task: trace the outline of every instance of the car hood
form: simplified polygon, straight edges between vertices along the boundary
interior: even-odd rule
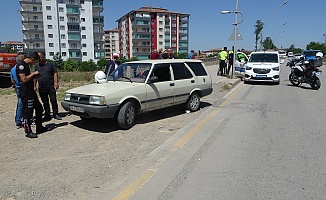
[[[248,67],[259,68],[272,68],[280,66],[280,64],[278,63],[266,63],[268,62],[264,63],[250,63],[250,62],[246,64]]]
[[[146,83],[140,83],[132,82],[134,83],[128,82],[124,82],[118,81],[112,82],[114,81],[110,81],[108,82],[99,84],[97,83],[86,85],[71,89],[67,91],[67,93],[71,93],[89,95],[102,96],[102,95],[116,91],[123,90],[131,87],[135,87],[140,85],[144,85]]]

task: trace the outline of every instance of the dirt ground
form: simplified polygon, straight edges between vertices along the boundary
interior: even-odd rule
[[[66,199],[111,199],[126,185],[131,177],[135,175],[148,155],[170,138],[179,133],[185,127],[195,123],[195,119],[203,115],[206,109],[223,97],[231,86],[227,87],[222,83],[214,84],[213,94],[203,98],[200,111],[187,114],[183,106],[179,106],[143,114],[138,116],[136,125],[129,130],[119,130],[116,120],[93,120],[85,122],[78,117],[64,111],[60,106],[59,110],[63,120],[52,120],[42,124],[52,129],[35,139],[30,139],[25,137],[22,129],[16,129],[14,121],[16,102],[16,95],[0,95],[0,150],[0,200],[14,199],[18,200],[43,199],[49,200]]]

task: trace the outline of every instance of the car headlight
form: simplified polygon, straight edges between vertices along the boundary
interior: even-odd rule
[[[65,93],[64,100],[69,101],[71,100],[71,94],[69,93]]]
[[[251,70],[252,68],[253,67],[246,66],[246,70]]]
[[[89,100],[89,104],[104,105],[106,104],[105,98],[102,96],[90,96]]]
[[[275,71],[279,71],[280,69],[279,65],[278,67],[271,68]]]

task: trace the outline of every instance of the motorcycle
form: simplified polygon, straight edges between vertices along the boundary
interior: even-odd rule
[[[291,67],[291,72],[289,76],[289,80],[294,86],[298,86],[302,84],[302,83],[306,83],[310,85],[312,89],[317,90],[321,87],[321,83],[319,78],[317,77],[322,75],[322,71],[317,68],[321,66],[322,66],[322,59],[318,57],[317,58],[307,61],[302,58],[298,60],[299,59],[294,59],[287,63],[287,66]]]

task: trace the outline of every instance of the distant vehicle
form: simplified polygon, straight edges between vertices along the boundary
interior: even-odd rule
[[[16,58],[18,54],[14,53],[0,53],[0,72],[10,72],[11,68],[13,68],[16,64]]]
[[[283,50],[279,50],[278,53],[280,58],[286,58],[286,52]]]
[[[316,54],[323,51],[319,50],[305,50],[303,53],[304,59],[307,60],[311,60],[315,58],[316,58]]]
[[[256,81],[273,82],[277,84],[281,83],[280,82],[280,66],[279,55],[277,51],[263,51],[259,52],[252,52],[250,56],[249,60],[246,64],[245,69],[245,73],[244,82],[246,83],[250,81]]]
[[[294,59],[299,60],[300,60],[300,59],[303,55],[301,53],[298,53],[294,54]]]
[[[294,53],[292,52],[288,52],[288,57],[293,57],[294,55]]]

